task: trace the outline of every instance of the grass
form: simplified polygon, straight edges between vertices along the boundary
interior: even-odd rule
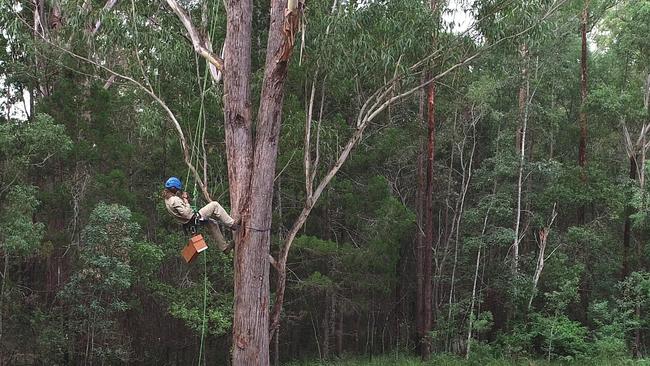
[[[650,360],[612,359],[586,359],[570,361],[550,361],[521,358],[515,360],[507,359],[480,358],[467,360],[451,355],[435,355],[427,362],[421,362],[418,357],[399,355],[391,356],[378,356],[371,359],[368,357],[346,358],[338,360],[326,361],[302,361],[285,363],[284,366],[321,366],[325,365],[332,366],[431,366],[537,366],[563,366],[567,365],[586,366],[622,366],[626,365],[643,366],[650,366]]]

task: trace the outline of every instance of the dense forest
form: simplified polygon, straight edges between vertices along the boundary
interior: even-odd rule
[[[128,0],[0,0],[0,365],[265,365],[392,357],[435,363],[438,356],[478,365],[493,360],[557,362],[632,362],[650,355],[650,192],[645,186],[647,152],[650,147],[650,0],[270,0]],[[237,230],[212,225],[200,228],[210,247],[188,265],[179,254],[190,238],[167,211],[161,193],[169,176],[179,177],[194,207],[216,199],[240,224]]]

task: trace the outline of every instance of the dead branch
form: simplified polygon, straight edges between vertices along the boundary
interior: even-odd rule
[[[187,31],[195,51],[205,59],[218,70],[223,72],[224,68],[224,63],[223,59],[212,51],[211,48],[206,40],[202,38],[198,30],[193,25],[189,16],[181,6],[174,0],[166,0],[167,4],[178,17]]]

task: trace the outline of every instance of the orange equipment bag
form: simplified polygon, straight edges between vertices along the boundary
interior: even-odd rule
[[[207,245],[202,235],[198,234],[191,237],[187,245],[181,252],[182,255],[186,262],[189,263],[193,261],[197,257],[199,253],[207,249]]]

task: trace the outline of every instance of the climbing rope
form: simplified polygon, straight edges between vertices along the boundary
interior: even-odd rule
[[[207,306],[207,296],[208,292],[207,287],[208,278],[207,273],[207,254],[203,255],[204,271],[204,286],[203,309],[203,314],[201,332],[200,348],[199,350],[198,365],[200,366],[202,361],[204,345],[206,324],[207,322],[206,312]]]
[[[193,163],[194,155],[196,152],[196,159],[198,162],[200,153],[197,142],[200,135],[201,141],[205,142],[205,134],[207,127],[207,122],[205,108],[205,96],[208,77],[209,79],[209,67],[206,63],[206,67],[203,80],[203,85],[199,84],[201,91],[201,102],[197,124],[197,126],[192,145],[192,150],[189,164]],[[207,261],[207,253],[203,254],[204,274],[204,285],[203,308],[201,332],[200,345],[198,361],[198,365],[200,366],[202,362],[205,364],[204,354],[203,353],[206,335],[207,317],[206,313],[207,309],[208,284]],[[192,196],[193,204],[192,208],[196,213],[197,207],[197,180],[195,176]],[[214,8],[210,33],[213,34],[215,30],[217,17],[219,9],[219,2],[217,2],[217,6]],[[195,53],[195,59],[197,67],[197,76],[199,76],[198,65],[198,57]],[[186,182],[188,182],[190,172],[188,167],[187,177]],[[207,185],[207,177],[203,177],[206,181],[203,183]],[[203,151],[205,155],[205,147],[202,143]]]

